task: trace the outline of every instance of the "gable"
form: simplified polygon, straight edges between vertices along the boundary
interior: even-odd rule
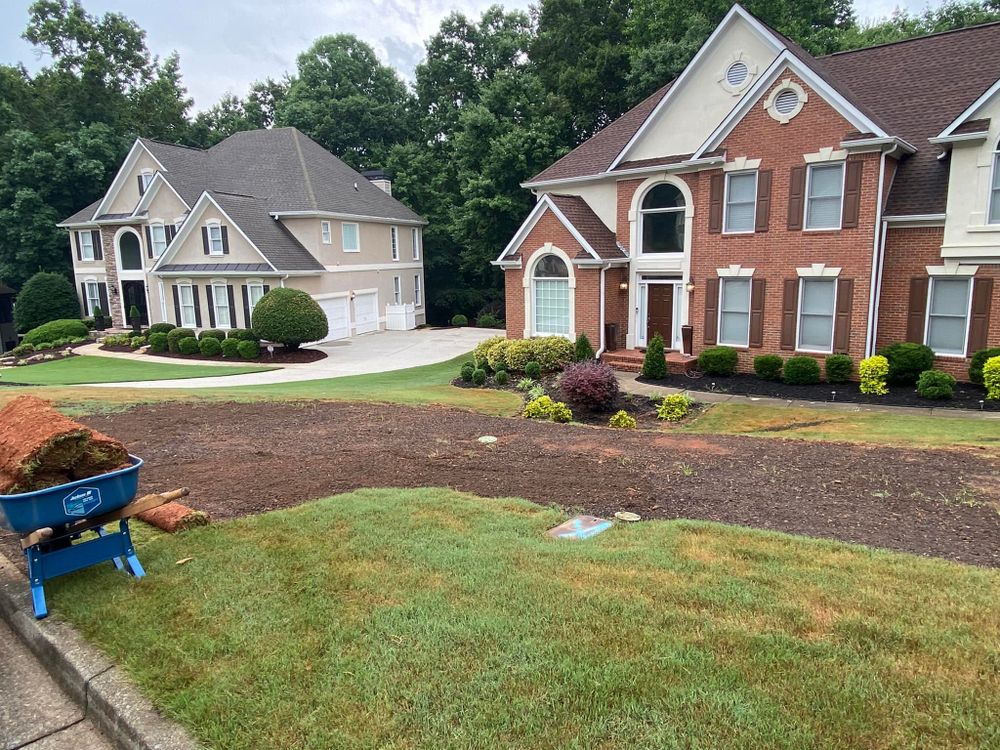
[[[138,182],[138,177],[144,169],[154,172],[163,170],[163,167],[140,141],[136,140],[96,211],[97,215],[117,213],[122,214],[130,214],[139,202],[140,198]]]
[[[150,222],[161,221],[168,224],[174,223],[177,219],[185,216],[189,209],[161,174],[157,174],[137,207],[137,213],[141,213],[138,209],[145,211],[145,215]]]

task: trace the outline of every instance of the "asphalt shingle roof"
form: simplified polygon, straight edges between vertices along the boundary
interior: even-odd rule
[[[621,259],[626,257],[625,253],[619,248],[614,234],[593,211],[587,202],[581,197],[568,195],[550,194],[549,196],[559,210],[584,238],[601,258],[606,260]],[[592,257],[582,248],[576,257],[581,259]]]

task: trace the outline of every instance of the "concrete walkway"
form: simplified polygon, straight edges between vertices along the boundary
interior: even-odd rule
[[[384,331],[308,347],[325,351],[328,356],[318,362],[281,365],[279,369],[266,372],[227,376],[99,384],[82,387],[182,389],[195,389],[296,382],[384,372],[443,362],[469,352],[480,342],[502,332],[492,329],[464,328],[426,329],[411,331]],[[80,349],[80,353],[157,362],[156,358],[140,354],[108,352],[87,346]],[[173,358],[163,361],[173,364],[210,364],[206,361]],[[249,364],[241,362],[211,362],[212,364]],[[258,364],[267,365],[266,354]]]
[[[661,396],[670,394],[683,393],[697,401],[705,403],[740,403],[762,405],[779,408],[807,408],[854,412],[893,413],[920,416],[933,416],[993,420],[1000,420],[1000,412],[993,412],[940,407],[919,407],[863,404],[847,402],[813,401],[740,395],[655,385],[637,382],[638,374],[634,373],[618,372],[618,379],[622,390],[633,394],[649,396]]]
[[[66,696],[17,635],[0,618],[0,750],[111,750],[111,746],[86,718],[81,707]]]

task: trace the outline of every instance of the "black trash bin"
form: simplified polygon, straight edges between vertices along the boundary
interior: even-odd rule
[[[605,323],[605,351],[617,351],[618,323]]]

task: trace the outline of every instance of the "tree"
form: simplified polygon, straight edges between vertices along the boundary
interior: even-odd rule
[[[80,306],[75,290],[66,277],[56,273],[40,272],[31,277],[24,285],[15,300],[14,319],[18,331],[24,333],[50,321],[66,319],[80,319]]]
[[[271,127],[275,121],[275,110],[286,94],[289,83],[288,79],[278,82],[269,78],[264,81],[255,82],[244,99],[228,93],[211,108],[198,114],[189,129],[188,144],[204,148],[210,147],[236,132]]]
[[[263,340],[281,343],[289,350],[297,350],[301,344],[322,339],[328,335],[328,319],[319,304],[306,292],[289,288],[276,288],[271,290],[258,301],[253,310],[252,330],[255,335]]]

